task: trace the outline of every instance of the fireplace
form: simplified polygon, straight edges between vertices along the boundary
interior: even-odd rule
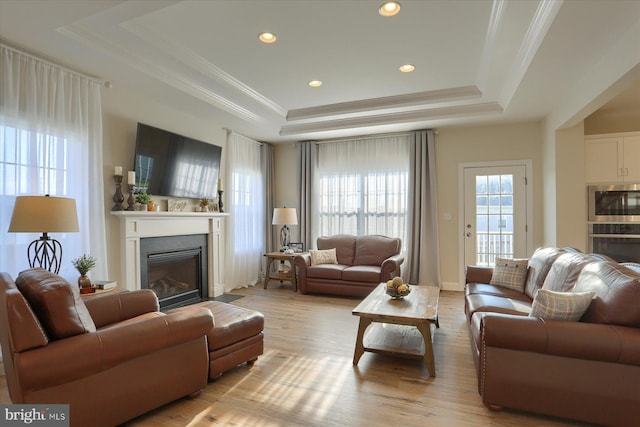
[[[161,311],[172,308],[195,303],[208,299],[208,267],[207,234],[140,238],[140,262],[141,288],[154,290],[159,300]]]

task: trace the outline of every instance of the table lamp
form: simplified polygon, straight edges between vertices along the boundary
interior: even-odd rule
[[[28,247],[27,252],[30,267],[42,267],[57,274],[60,270],[62,257],[62,248],[60,242],[47,236],[49,232],[78,232],[79,230],[75,199],[59,197],[44,196],[17,196],[8,232],[41,232],[42,236],[38,240],[34,240]]]
[[[273,218],[272,225],[283,225],[280,232],[280,236],[281,250],[287,249],[289,245],[290,241],[290,233],[289,228],[286,224],[293,225],[298,225],[296,210],[295,208],[288,208],[285,207],[281,208],[274,208],[273,214]]]

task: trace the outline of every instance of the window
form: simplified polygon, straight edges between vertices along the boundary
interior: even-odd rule
[[[514,217],[513,202],[513,175],[477,175],[476,180],[476,217],[477,249],[478,265],[494,265],[496,257],[513,258],[514,251],[513,244]]]
[[[78,189],[72,189],[72,182],[79,177],[69,166],[82,161],[80,155],[85,150],[73,149],[74,145],[70,139],[31,131],[6,125],[0,125],[0,201],[1,199],[0,218],[2,223],[0,252],[2,256],[3,271],[10,271],[14,274],[28,267],[26,254],[28,245],[38,237],[38,233],[8,233],[7,229],[11,218],[16,196],[49,194],[53,196],[59,196],[77,198]],[[79,242],[76,233],[65,233],[52,236],[61,242],[65,253],[73,253]],[[61,274],[74,275],[69,256],[65,256],[62,261]],[[79,212],[82,205],[78,204]]]
[[[45,188],[48,194],[61,196],[68,194],[68,168],[69,140],[39,133],[35,133],[7,126],[0,126],[0,174],[3,178],[0,191],[3,196],[16,196],[26,194],[38,193]]]
[[[263,190],[262,177],[259,169],[232,173],[232,188],[230,194],[230,202],[232,211],[236,217],[234,223],[234,234],[236,238],[234,245],[235,253],[244,255],[249,254],[262,253],[264,245],[262,238],[264,233],[263,223],[255,219],[264,217],[263,198]]]
[[[227,255],[225,267],[225,282],[226,290],[253,285],[259,281],[263,261],[265,228],[264,191],[264,178],[261,166],[261,145],[255,141],[230,131],[227,140],[227,193],[225,206],[231,214],[227,219],[227,233],[226,237]]]
[[[317,190],[319,204],[318,235],[350,234],[355,235],[368,235],[377,234],[400,238],[406,243],[408,208],[409,150],[408,136],[403,135],[394,137],[381,137],[320,144],[318,151]]]
[[[39,237],[39,233],[7,233],[16,197],[24,195],[43,195],[62,196],[76,199],[80,233],[56,233],[52,237],[61,242],[63,249],[60,274],[69,279],[78,278],[70,260],[85,253],[91,253],[98,261],[92,272],[94,278],[107,278],[107,264],[105,230],[104,181],[103,173],[100,83],[32,56],[2,45],[0,49],[0,271],[8,271],[14,276],[28,267],[27,250],[29,243]]]

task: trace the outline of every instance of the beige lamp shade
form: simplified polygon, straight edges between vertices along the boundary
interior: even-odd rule
[[[274,208],[272,225],[298,225],[296,210],[295,208],[288,208]]]
[[[59,197],[41,196],[17,196],[8,232],[38,232],[42,233],[55,232],[79,232],[77,212],[75,199]]]

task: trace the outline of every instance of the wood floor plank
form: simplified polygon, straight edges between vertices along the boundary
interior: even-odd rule
[[[267,290],[256,287],[236,290],[232,293],[245,295],[231,304],[262,311],[265,316],[265,352],[252,367],[241,366],[226,373],[217,381],[209,384],[201,395],[193,400],[181,399],[129,422],[127,426],[145,427],[246,426],[420,426],[575,426],[584,424],[511,410],[492,412],[483,406],[477,390],[477,383],[464,316],[462,293],[446,291],[441,292],[439,311],[440,328],[434,331],[433,341],[437,378],[431,378],[422,361],[365,353],[355,367],[352,362],[359,317],[350,313],[361,299],[299,294],[292,291],[290,286],[272,284]],[[5,377],[0,378],[0,402],[9,403]]]

